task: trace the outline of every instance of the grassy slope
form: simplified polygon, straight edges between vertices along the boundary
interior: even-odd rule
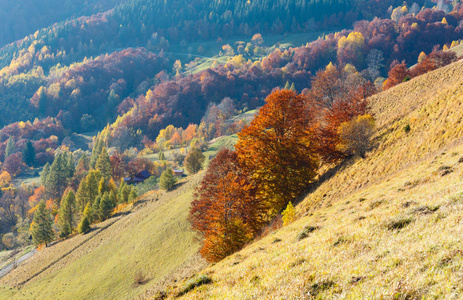
[[[97,226],[100,227],[115,222],[99,234],[91,233],[85,236],[79,235],[41,251],[27,262],[0,280],[0,299],[130,299],[144,292],[147,287],[156,283],[191,260],[200,265],[201,261],[195,260],[198,246],[186,220],[193,189],[198,183],[200,176],[193,176],[174,191],[163,195],[158,201],[152,201],[154,196],[148,197],[147,202],[140,201],[140,206],[127,216],[114,218]],[[28,282],[18,290],[12,287],[28,278],[70,251],[72,252],[42,273]],[[141,271],[148,279],[147,285],[133,286],[136,271]],[[80,243],[84,244],[76,248]]]
[[[306,298],[310,295],[320,299],[338,297],[349,299],[412,299],[426,297],[452,299],[463,293],[461,282],[463,275],[462,217],[463,203],[462,187],[463,157],[463,84],[463,63],[457,62],[372,97],[371,106],[377,120],[376,146],[364,160],[355,159],[342,165],[335,175],[327,178],[297,206],[301,219],[248,246],[243,250],[204,270],[213,280],[212,284],[201,286],[183,297],[194,299],[283,299]],[[319,228],[300,241],[297,237],[307,225]],[[411,130],[407,135],[403,129],[406,124],[410,124]]]
[[[197,65],[192,70],[184,70],[184,75],[194,74],[207,69],[211,67],[214,61],[216,60],[218,64],[225,64],[231,58],[227,56],[221,56],[217,55],[222,51],[222,46],[228,44],[236,51],[237,46],[234,44],[241,41],[246,43],[251,42],[251,37],[245,37],[237,38],[235,37],[218,42],[216,41],[204,41],[197,43],[191,43],[186,46],[175,44],[171,46],[168,52],[174,59],[178,59],[183,63],[191,60],[192,59],[199,58]],[[273,35],[263,36],[264,42],[261,46],[268,48],[269,53],[276,49],[276,48],[285,49],[292,47],[300,47],[309,43],[331,32],[319,31],[314,32],[300,33],[294,33],[282,35]],[[255,56],[251,57],[252,61],[264,58],[260,56]],[[199,53],[197,49],[201,46],[204,50],[204,53]],[[191,47],[191,52],[189,55],[187,47]]]

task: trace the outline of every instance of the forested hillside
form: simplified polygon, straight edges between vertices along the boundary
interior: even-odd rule
[[[24,36],[31,34],[40,29],[51,25],[56,22],[60,22],[67,19],[76,18],[84,15],[89,16],[99,12],[103,12],[114,7],[118,4],[126,0],[92,0],[88,1],[80,0],[68,0],[58,1],[44,0],[40,1],[28,0],[11,1],[7,0],[2,0],[0,3],[0,47],[8,43],[24,38]]]

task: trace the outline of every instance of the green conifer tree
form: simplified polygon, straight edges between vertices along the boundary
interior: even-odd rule
[[[46,207],[45,201],[41,200],[34,214],[33,221],[31,225],[31,230],[33,241],[35,245],[39,245],[44,243],[46,247],[48,243],[52,241],[54,237],[54,233],[52,227],[53,223],[52,218],[49,211]]]
[[[160,161],[164,161],[165,159],[165,155],[161,150],[158,154],[158,158]]]
[[[98,158],[104,145],[104,143],[100,138],[98,135],[95,140],[90,161],[90,167],[91,169],[95,169]]]
[[[128,200],[129,202],[133,202],[138,196],[135,188],[133,186],[130,190],[130,192],[128,196]]]
[[[110,215],[113,208],[112,203],[112,202],[108,193],[106,192],[105,192],[101,199],[99,207],[100,219],[103,221],[107,219]]]
[[[103,147],[100,154],[99,155],[96,164],[96,169],[100,171],[102,175],[105,179],[107,182],[111,177],[111,165],[109,156],[107,151],[105,147]]]
[[[7,143],[5,151],[5,158],[6,158],[11,155],[15,153],[16,153],[16,148],[14,140],[12,136],[10,136]]]
[[[296,92],[296,90],[294,82],[291,84],[290,90]]]
[[[83,212],[83,216],[86,216],[90,222],[90,224],[93,220],[93,212],[91,203],[87,203]]]
[[[119,193],[119,200],[121,203],[125,203],[128,202],[128,198],[130,191],[130,189],[125,182],[122,182],[119,188],[118,195]]]
[[[98,187],[98,192],[101,197],[105,192],[108,192],[108,188],[105,182],[105,179],[102,177],[100,180]]]
[[[28,166],[32,166],[35,164],[35,160],[36,156],[35,149],[31,141],[29,140],[28,140],[24,149],[23,150],[22,154],[23,156],[23,160]]]
[[[90,193],[89,189],[87,185],[87,180],[86,182],[85,177],[80,183],[76,196],[77,200],[77,206],[79,210],[81,212],[86,208],[87,204],[91,205],[92,201],[90,197]]]
[[[109,194],[110,199],[112,203],[112,206],[115,207],[116,207],[118,200],[116,194],[114,190],[111,190]]]
[[[287,81],[284,87],[285,90],[290,90],[291,87],[289,81]]]
[[[58,221],[61,232],[61,236],[65,237],[71,234],[73,229],[75,220],[74,216],[76,212],[76,202],[74,190],[70,190],[69,192],[64,195],[61,201],[58,216]]]
[[[76,169],[75,166],[73,155],[71,152],[67,159],[66,165],[67,177],[69,179],[73,177]]]
[[[56,157],[50,167],[49,173],[46,180],[45,184],[45,188],[49,196],[53,198],[56,198],[60,196],[66,187],[67,180],[65,154],[61,153]]]
[[[160,177],[160,181],[159,184],[161,188],[168,191],[172,189],[176,183],[177,182],[177,178],[173,175],[173,173],[172,169],[168,168],[163,172],[162,173]]]
[[[38,91],[39,101],[38,99],[38,104],[39,114],[43,116],[45,115],[47,106],[47,100],[46,91],[45,93],[46,88],[42,86],[41,86]]]
[[[94,201],[94,200],[99,194],[99,189],[98,191],[100,181],[102,177],[100,171],[96,170],[91,170],[88,174],[86,178],[87,184],[88,190],[89,188],[89,193],[90,201]]]
[[[41,184],[44,186],[46,185],[46,181],[49,174],[50,168],[50,164],[47,162],[44,167],[40,175]]]
[[[101,196],[97,196],[94,201],[92,205],[92,218],[94,221],[97,220],[101,220],[100,207],[101,200]]]
[[[83,217],[78,227],[78,231],[80,234],[84,234],[90,231],[91,230],[89,218],[87,216],[83,216]]]

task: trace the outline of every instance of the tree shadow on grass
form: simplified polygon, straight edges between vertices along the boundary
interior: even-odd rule
[[[295,199],[294,198],[293,204],[296,205],[300,204],[308,195],[314,192],[325,182],[330,179],[334,176],[339,172],[353,165],[358,158],[359,157],[353,156],[349,156],[344,160],[331,168],[318,177],[318,179],[313,182],[310,187],[304,194],[299,197]]]

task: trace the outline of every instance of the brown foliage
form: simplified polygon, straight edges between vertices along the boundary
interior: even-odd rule
[[[113,155],[110,156],[110,160],[112,173],[112,177],[116,180],[120,180],[122,177],[126,175],[127,171],[127,165],[124,154],[118,150],[116,151],[115,151]]]
[[[255,195],[256,190],[240,167],[236,153],[223,148],[211,162],[200,186],[196,189],[195,198],[191,206],[189,218],[193,229],[197,231],[203,239],[203,245],[200,252],[208,261],[217,261],[241,248],[252,239],[262,226],[263,222],[262,216],[263,210],[260,202],[256,200]]]
[[[157,171],[153,163],[149,159],[143,158],[136,158],[134,159],[128,163],[127,170],[129,174],[135,175],[141,172],[142,171],[147,170],[151,174],[155,174]]]
[[[403,82],[406,77],[406,76],[410,76],[410,73],[406,65],[405,61],[402,61],[402,63],[393,63],[393,67],[391,69],[388,74],[388,78],[385,82],[383,88],[385,90],[386,90],[402,82]]]
[[[291,199],[300,195],[307,187],[313,179],[318,165],[316,154],[316,141],[311,129],[312,121],[305,113],[303,97],[289,90],[277,90],[268,96],[265,105],[261,108],[253,121],[238,134],[239,140],[235,147],[238,157],[244,168],[258,188],[257,195],[260,201],[267,204],[271,215],[282,210]]]

